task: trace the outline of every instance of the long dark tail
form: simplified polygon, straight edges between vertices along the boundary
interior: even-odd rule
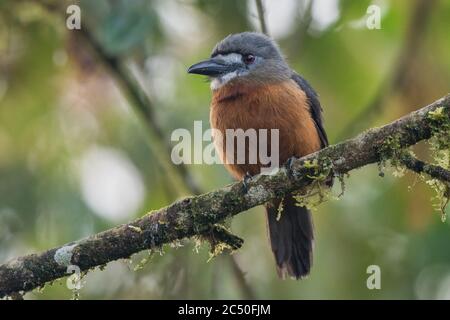
[[[313,227],[311,213],[304,207],[296,206],[296,202],[290,194],[283,199],[282,210],[279,214],[280,200],[275,201],[270,205],[266,206],[268,227],[269,234],[272,250],[274,254],[277,266],[278,273],[280,277],[284,278],[288,275],[297,279],[304,277],[309,274],[312,264],[313,240]]]

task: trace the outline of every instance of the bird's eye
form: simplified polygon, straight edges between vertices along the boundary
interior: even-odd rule
[[[252,64],[255,60],[255,56],[251,54],[248,54],[244,56],[243,59],[244,63],[248,65],[248,64]]]

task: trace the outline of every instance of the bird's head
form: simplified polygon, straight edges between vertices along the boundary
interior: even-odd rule
[[[188,69],[188,73],[204,75],[208,76],[211,81],[211,88],[214,90],[219,88],[226,84],[240,82],[259,84],[263,84],[286,80],[291,77],[291,71],[286,62],[277,44],[271,38],[260,33],[250,32],[229,35],[218,43],[212,51],[211,58],[200,62],[193,65]]]

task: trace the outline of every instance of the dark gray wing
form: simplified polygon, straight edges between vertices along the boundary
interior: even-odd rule
[[[327,135],[323,126],[322,109],[318,97],[317,93],[315,91],[305,79],[295,72],[293,72],[292,78],[306,94],[308,101],[312,118],[313,119],[321,141],[322,148],[328,146],[328,139]]]

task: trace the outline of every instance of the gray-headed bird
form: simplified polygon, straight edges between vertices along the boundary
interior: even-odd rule
[[[226,129],[268,129],[279,129],[279,163],[283,164],[293,157],[300,157],[314,152],[328,145],[328,139],[323,126],[321,106],[316,93],[304,79],[289,67],[278,46],[272,39],[262,34],[253,31],[230,35],[218,43],[213,50],[210,59],[194,64],[188,69],[189,73],[205,75],[211,80],[212,98],[210,113],[211,127],[226,136]],[[279,275],[283,278],[287,275],[299,279],[309,274],[312,263],[313,239],[313,228],[311,214],[307,208],[298,206],[292,194],[281,199],[277,199],[266,205],[269,236]],[[216,143],[217,150],[228,171],[237,179],[244,179],[248,176],[259,174],[263,165],[259,160],[255,163],[227,163],[227,143]],[[245,145],[248,160],[251,145]]]

